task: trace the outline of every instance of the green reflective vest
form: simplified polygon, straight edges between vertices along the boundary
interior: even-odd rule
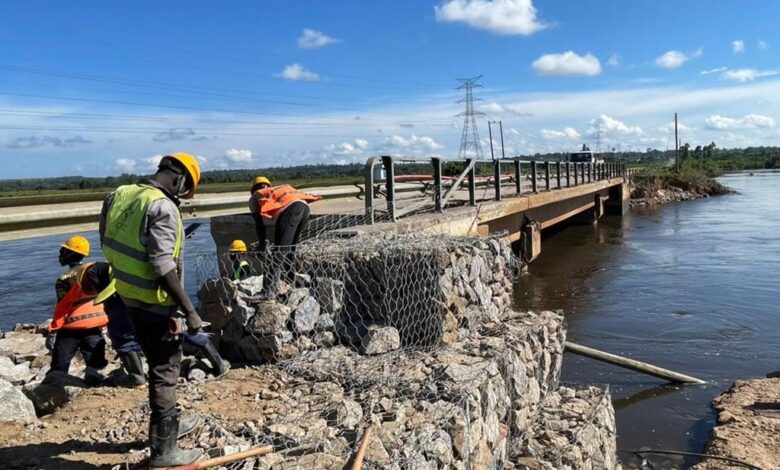
[[[234,265],[234,280],[239,281],[244,279],[251,274],[251,266],[249,262],[245,260],[241,260],[240,262]]]
[[[105,227],[102,242],[102,248],[106,258],[111,266],[117,292],[121,297],[133,299],[152,305],[172,306],[176,303],[161,286],[151,267],[147,246],[142,243],[145,217],[151,202],[168,197],[160,190],[150,185],[137,184],[121,186],[114,192],[114,198],[106,215]],[[177,266],[182,244],[182,221],[179,215],[177,235],[173,256]]]

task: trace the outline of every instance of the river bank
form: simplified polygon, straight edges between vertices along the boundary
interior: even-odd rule
[[[678,175],[656,172],[650,173],[640,173],[632,176],[631,181],[632,188],[629,205],[633,208],[649,208],[674,202],[678,202],[719,195],[734,194],[733,190],[722,184],[715,179],[699,172],[689,172]]]
[[[705,450],[706,454],[714,456],[693,467],[694,470],[714,470],[728,468],[751,468],[746,465],[739,465],[731,459],[736,459],[760,469],[780,469],[780,379],[737,380],[731,389],[714,400],[713,405],[718,414],[716,427],[713,429],[711,439]]]

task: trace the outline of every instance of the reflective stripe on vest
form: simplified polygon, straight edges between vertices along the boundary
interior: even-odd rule
[[[116,282],[116,291],[122,297],[136,300],[151,305],[172,306],[176,303],[161,286],[149,262],[148,247],[141,242],[145,238],[144,223],[149,205],[153,202],[167,197],[161,190],[149,185],[138,184],[121,186],[115,191],[113,200],[107,212],[102,244],[103,251],[112,269],[112,275]],[[177,234],[173,256],[177,266],[182,244],[182,221],[179,213]]]
[[[234,276],[234,280],[241,280],[246,277],[250,274],[250,264],[247,260],[242,260],[235,271]]]
[[[322,196],[316,196],[296,190],[295,188],[289,185],[278,185],[257,190],[259,201],[258,200],[260,214],[264,217],[269,218],[275,218],[281,211],[292,203],[298,201],[302,201],[307,203],[322,200]]]
[[[93,300],[96,295],[84,293],[82,286],[82,281],[86,270],[95,263],[90,263],[74,268],[67,273],[73,279],[73,283],[68,293],[56,304],[54,319],[49,329],[54,332],[58,329],[87,329],[105,327],[108,321],[102,305],[94,305]]]

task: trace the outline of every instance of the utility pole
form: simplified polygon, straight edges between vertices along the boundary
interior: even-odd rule
[[[494,150],[492,136],[492,131],[491,124],[498,124],[500,132],[501,151],[501,158],[505,160],[505,149],[504,145],[503,132],[502,121],[488,121],[489,131],[489,137],[491,153],[491,159],[495,160]]]
[[[465,90],[466,94],[465,98],[458,101],[458,103],[466,103],[466,110],[456,116],[464,116],[464,122],[461,143],[459,154],[459,159],[466,159],[470,158],[483,159],[482,150],[475,118],[476,116],[485,114],[474,110],[473,103],[475,100],[482,101],[473,97],[473,88],[482,86],[475,83],[482,77],[481,75],[476,77],[465,79],[456,79],[463,84],[455,89],[460,90]]]
[[[492,137],[492,131],[491,127],[492,121],[488,121],[489,133],[489,139],[491,158],[493,160],[495,160],[493,144]]]
[[[596,140],[597,154],[599,154],[601,153],[600,146],[600,138],[601,132],[599,129],[596,134]]]
[[[504,145],[503,132],[502,121],[498,121],[500,130],[501,145],[502,153],[502,159],[505,159],[505,150]]]
[[[675,172],[679,174],[679,151],[678,128],[678,120],[677,113],[675,113],[674,116],[675,139]]]

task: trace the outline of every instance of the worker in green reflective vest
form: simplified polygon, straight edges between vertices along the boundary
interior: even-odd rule
[[[182,285],[184,235],[179,207],[180,199],[191,199],[194,195],[202,175],[196,157],[183,153],[174,153],[161,158],[156,174],[136,184],[121,186],[108,196],[104,202],[100,220],[100,237],[103,251],[111,267],[116,290],[128,309],[128,316],[149,365],[148,375],[150,410],[149,442],[151,451],[150,468],[157,468],[187,465],[201,457],[201,450],[183,450],[178,447],[177,439],[198,426],[200,418],[194,415],[182,420],[176,400],[176,387],[181,365],[184,322],[189,333],[198,333],[203,325],[200,318]]]
[[[246,258],[247,252],[247,247],[244,241],[240,240],[233,240],[228,249],[228,255],[231,265],[230,267],[232,279],[238,281],[245,279],[251,275],[251,267]]]

